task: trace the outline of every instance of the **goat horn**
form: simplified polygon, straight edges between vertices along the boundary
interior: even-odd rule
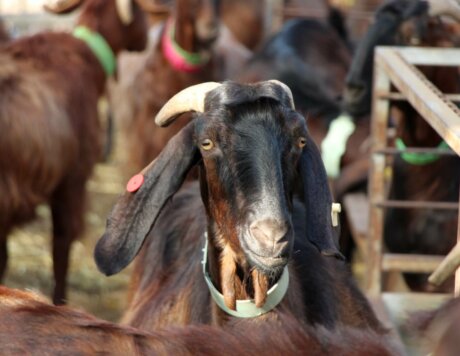
[[[268,82],[276,84],[282,87],[282,88],[288,96],[290,101],[291,107],[294,111],[295,109],[295,107],[292,93],[290,89],[287,85],[280,81],[273,79],[271,80],[268,81]]]
[[[119,17],[124,25],[128,25],[133,21],[133,17],[131,0],[116,0],[116,7]]]
[[[439,286],[449,277],[451,276],[460,265],[460,244],[457,244],[451,251],[444,259],[432,274],[429,276],[428,281],[432,284]]]
[[[199,112],[204,112],[204,103],[206,95],[208,92],[220,86],[222,84],[215,82],[207,82],[188,87],[176,94],[164,105],[155,118],[155,123],[160,126],[166,126],[172,122],[176,117],[183,113],[192,111]]]
[[[58,14],[63,14],[68,13],[72,11],[80,5],[83,1],[81,0],[46,0],[43,5],[43,8],[47,11],[51,13]]]

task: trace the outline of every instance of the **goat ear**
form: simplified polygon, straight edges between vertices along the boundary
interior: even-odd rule
[[[95,248],[94,257],[99,270],[107,275],[115,274],[124,268],[132,261],[139,251],[145,239],[155,222],[163,207],[171,196],[180,188],[188,171],[198,160],[198,149],[193,143],[193,123],[192,121],[170,140],[158,157],[143,171],[144,181],[135,193],[125,192],[118,200],[108,218],[105,232],[98,242]]]
[[[319,151],[311,137],[307,137],[307,144],[304,148],[299,161],[299,168],[302,181],[303,193],[306,215],[306,221],[307,237],[310,242],[317,247],[321,254],[328,256],[332,256],[341,259],[345,258],[339,251],[337,233],[332,225],[331,211],[332,207],[332,196],[329,187],[326,173]]]

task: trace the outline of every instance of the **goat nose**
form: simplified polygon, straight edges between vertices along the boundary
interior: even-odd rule
[[[288,224],[285,222],[280,222],[276,220],[272,219],[264,219],[252,223],[250,227],[250,231],[253,237],[261,243],[265,242],[270,245],[274,243],[282,242],[286,235],[288,231]]]

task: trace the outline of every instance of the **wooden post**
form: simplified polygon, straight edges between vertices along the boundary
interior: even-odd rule
[[[366,290],[369,296],[377,296],[381,293],[382,285],[382,274],[381,270],[383,243],[383,226],[384,220],[383,209],[377,206],[377,203],[382,202],[385,198],[385,192],[384,185],[385,179],[384,175],[386,156],[374,152],[386,148],[387,142],[387,129],[390,104],[388,99],[383,98],[377,94],[390,92],[390,79],[380,64],[378,58],[378,53],[376,52],[374,67],[374,80],[372,110],[371,127],[372,150],[368,192],[369,192],[369,223],[367,240],[368,248],[366,259],[367,274],[366,279]]]

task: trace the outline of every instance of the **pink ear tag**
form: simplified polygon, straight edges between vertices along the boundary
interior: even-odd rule
[[[144,181],[144,176],[141,174],[137,174],[130,178],[130,179],[127,184],[126,189],[128,192],[133,193],[137,191],[140,188]]]

